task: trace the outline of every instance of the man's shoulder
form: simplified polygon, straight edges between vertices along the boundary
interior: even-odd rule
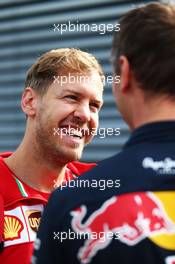
[[[55,191],[53,203],[57,204],[58,199],[55,197],[59,197],[59,201],[61,200],[60,206],[64,203],[64,209],[73,207],[77,206],[83,199],[90,202],[94,199],[102,199],[108,196],[124,194],[124,193],[142,191],[153,190],[157,189],[162,190],[172,189],[172,183],[171,178],[173,181],[174,174],[169,175],[169,181],[166,180],[166,174],[160,170],[155,170],[153,165],[158,163],[161,160],[164,165],[164,160],[160,155],[163,150],[162,146],[157,148],[151,148],[142,144],[128,148],[113,156],[100,162],[95,167],[83,174],[74,181],[69,182],[66,187]],[[148,166],[146,162],[151,162],[152,165]],[[174,184],[173,188],[175,188]]]
[[[76,204],[81,202],[82,199],[87,198],[87,200],[94,198],[96,194],[100,200],[104,194],[102,190],[102,180],[104,184],[111,184],[118,189],[119,185],[118,179],[114,176],[117,176],[114,169],[111,167],[111,163],[116,165],[116,158],[120,164],[119,160],[121,155],[119,154],[102,161],[97,164],[85,164],[85,167],[83,163],[75,162],[72,164],[75,165],[82,166],[83,170],[85,168],[84,173],[79,177],[76,180],[67,182],[64,186],[62,186],[53,192],[51,196],[51,201],[50,205],[54,208],[64,207],[62,201],[66,202],[66,206],[61,210],[63,214]],[[109,179],[106,178],[109,176]],[[116,170],[117,173],[117,167]],[[111,188],[108,189],[111,190]]]
[[[9,169],[4,161],[4,158],[10,157],[9,156],[13,153],[9,152],[3,152],[5,153],[0,153],[0,182],[4,181],[4,177],[5,178],[7,179],[7,177],[10,178],[8,177],[12,175],[9,174],[11,174],[9,170]]]

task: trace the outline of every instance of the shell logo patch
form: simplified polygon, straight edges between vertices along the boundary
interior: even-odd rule
[[[35,210],[30,210],[26,211],[26,213],[28,217],[28,221],[31,229],[35,232],[39,231],[38,230],[41,218],[41,211]]]
[[[24,228],[22,222],[17,217],[10,215],[6,216],[4,218],[4,238],[6,241],[11,240],[12,240],[20,238],[20,234],[21,232]]]

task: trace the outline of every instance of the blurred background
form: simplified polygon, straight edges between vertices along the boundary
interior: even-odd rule
[[[67,31],[62,34],[56,30],[54,32],[54,25],[71,22],[72,23],[107,24],[111,23],[116,24],[119,18],[126,12],[134,7],[151,1],[104,0],[63,0],[58,1],[20,0],[0,0],[0,152],[15,150],[22,139],[25,127],[25,117],[21,110],[20,104],[21,94],[24,88],[24,82],[27,70],[36,60],[43,53],[51,49],[66,47],[75,47],[91,53],[97,57],[104,69],[106,76],[112,75],[110,63],[110,59],[112,36],[112,32],[106,32],[104,35],[99,32],[85,31],[87,32],[73,31]],[[104,95],[104,105],[100,114],[100,128],[120,128],[120,136],[104,136],[104,134],[96,136],[92,143],[85,150],[82,160],[88,162],[101,160],[119,152],[121,148],[128,138],[129,134],[128,127],[122,120],[115,106],[111,90],[111,84],[106,84]]]

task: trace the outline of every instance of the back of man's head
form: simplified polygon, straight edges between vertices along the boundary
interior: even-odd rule
[[[115,34],[113,42],[113,51],[112,53],[115,73],[120,74],[119,57],[122,55],[126,56],[130,64],[134,76],[143,90],[153,94],[166,94],[171,96],[175,96],[175,6],[157,3],[152,3],[129,11],[120,21],[120,32],[116,33]]]

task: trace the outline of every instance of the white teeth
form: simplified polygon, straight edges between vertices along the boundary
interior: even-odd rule
[[[83,137],[83,133],[79,130],[81,129],[76,128],[78,129],[72,128],[67,128],[69,129],[64,130],[66,129],[62,129],[62,131],[63,133],[61,134],[65,135],[69,135],[70,136],[82,138]]]
[[[69,132],[67,132],[67,135],[75,137],[77,137],[81,138],[83,136],[79,133]]]

